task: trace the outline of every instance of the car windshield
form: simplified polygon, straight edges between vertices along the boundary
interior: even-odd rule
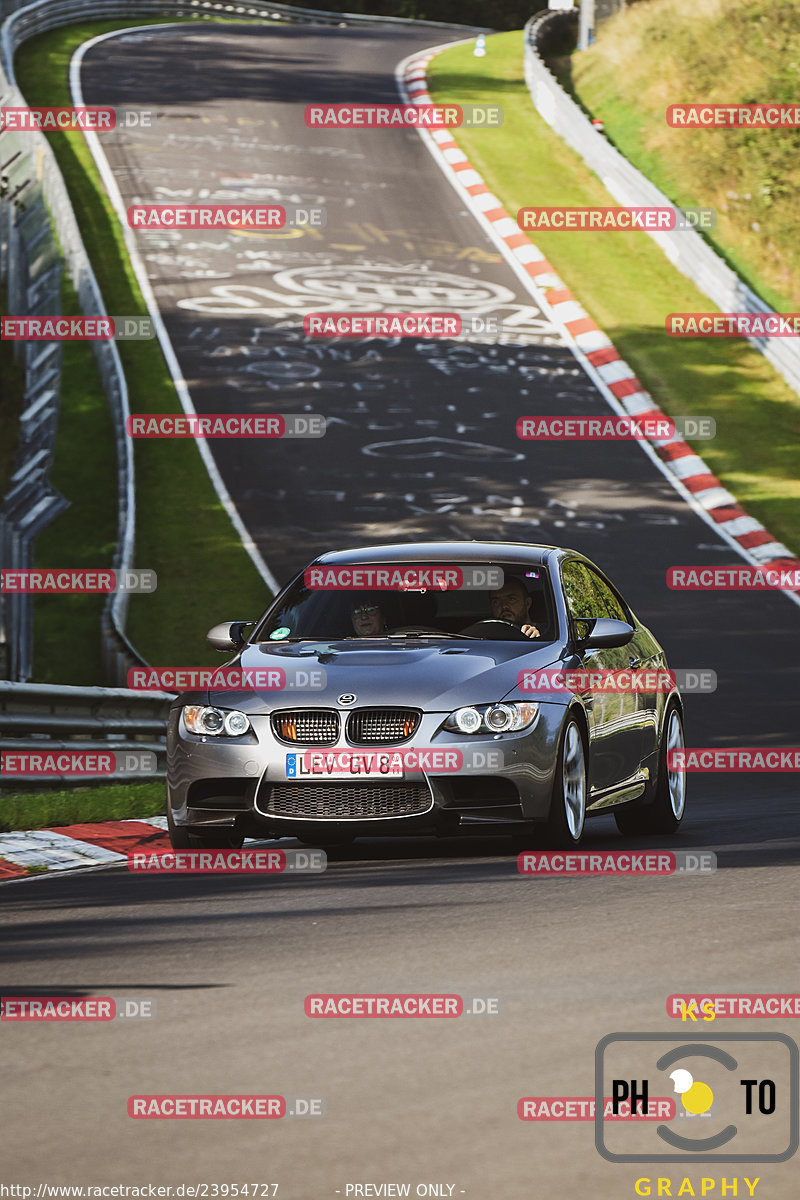
[[[535,626],[540,641],[552,641],[555,636],[554,610],[548,571],[542,566],[496,563],[470,564],[470,570],[491,569],[496,575],[498,566],[502,571],[503,586],[492,589],[453,588],[381,589],[339,587],[330,590],[306,586],[310,568],[294,584],[278,606],[269,613],[253,637],[258,642],[316,639],[335,640],[373,637],[458,637],[501,640],[519,637],[522,625]],[[418,564],[421,569],[431,564]]]

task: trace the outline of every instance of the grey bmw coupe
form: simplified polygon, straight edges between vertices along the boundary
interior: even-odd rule
[[[381,545],[320,555],[282,591],[258,621],[233,621],[213,627],[207,639],[218,650],[233,656],[203,690],[181,694],[171,706],[167,742],[167,818],[173,848],[237,848],[245,837],[294,837],[319,846],[370,836],[503,832],[567,849],[579,845],[587,816],[612,811],[621,833],[671,834],[685,815],[685,773],[671,770],[668,752],[683,747],[683,705],[662,648],[602,571],[576,551],[544,545],[468,542]]]

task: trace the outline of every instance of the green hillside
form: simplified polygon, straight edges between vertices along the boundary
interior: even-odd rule
[[[800,184],[800,128],[678,129],[666,125],[665,112],[670,104],[692,102],[724,103],[800,103],[800,7],[795,0],[648,0],[630,7],[601,26],[596,43],[588,50],[556,63],[559,77],[588,112],[603,119],[608,138],[676,203],[710,206],[718,211],[718,226],[710,240],[754,290],[781,312],[800,310],[800,242],[797,229],[796,195]]]

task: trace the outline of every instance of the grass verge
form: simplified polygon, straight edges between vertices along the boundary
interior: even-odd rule
[[[88,342],[67,341],[62,344],[62,382],[58,432],[49,481],[69,502],[69,507],[41,532],[34,544],[35,567],[91,568],[111,565],[117,532],[117,483],[113,428],[94,354]],[[77,595],[42,595],[33,599],[34,680],[41,682],[89,686],[104,681],[99,633],[104,596]],[[66,274],[62,279],[62,308],[66,315],[80,315],[79,299]]]
[[[800,549],[800,399],[757,351],[743,341],[722,339],[669,339],[664,330],[665,317],[672,311],[709,311],[711,302],[671,266],[661,250],[643,233],[536,232],[535,241],[666,413],[672,416],[691,414],[714,416],[718,426],[715,440],[694,443],[695,449],[742,504],[795,553]],[[554,134],[534,109],[523,75],[521,31],[488,37],[486,58],[474,59],[471,45],[456,47],[434,58],[428,69],[430,90],[435,102],[500,103],[504,110],[504,125],[494,129],[459,129],[455,135],[460,146],[512,216],[525,205],[607,205],[615,203],[581,159]]]
[[[164,440],[136,443],[136,565],[157,571],[159,588],[152,594],[132,597],[127,632],[134,646],[154,665],[171,664],[179,643],[182,662],[195,666],[218,665],[218,656],[204,642],[208,627],[225,615],[259,615],[270,595],[242,545],[213,488],[194,441]],[[69,342],[65,345],[64,406],[53,480],[73,506],[37,540],[36,566],[107,565],[116,530],[116,483],[110,422],[89,349]],[[80,222],[82,235],[109,313],[142,314],[147,311],[126,252],[121,230],[82,134],[75,132],[48,135]],[[91,597],[37,599],[35,639],[36,680],[87,685],[102,682],[99,672],[99,602]],[[79,44],[100,33],[141,24],[170,23],[150,20],[91,22],[50,31],[24,44],[14,62],[20,88],[29,105],[69,105],[68,66]],[[157,341],[118,343],[133,412],[178,412],[180,406]],[[65,287],[65,312],[74,303]]]
[[[0,831],[29,830],[84,823],[147,817],[162,815],[165,807],[163,781],[149,783],[79,787],[71,789],[24,793],[16,795],[0,794]]]
[[[560,81],[588,113],[602,118],[608,140],[677,204],[714,207],[719,221],[706,240],[753,289],[777,311],[797,311],[800,306],[800,250],[796,234],[796,200],[800,130],[787,128],[671,128],[665,121],[666,106],[698,99],[706,103],[797,102],[800,73],[800,10],[793,0],[692,0],[657,0],[646,5],[636,5],[602,25],[597,42],[588,50],[554,61]]]

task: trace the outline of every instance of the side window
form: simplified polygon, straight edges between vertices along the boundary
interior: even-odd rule
[[[595,588],[592,575],[584,564],[576,561],[571,561],[564,564],[562,571],[562,579],[567,607],[570,615],[576,623],[576,633],[579,638],[585,637],[590,629],[589,622],[608,615],[605,606]]]
[[[606,610],[604,615],[616,620],[628,621],[629,617],[619,599],[608,584],[594,571],[588,570],[592,582],[596,591]]]

